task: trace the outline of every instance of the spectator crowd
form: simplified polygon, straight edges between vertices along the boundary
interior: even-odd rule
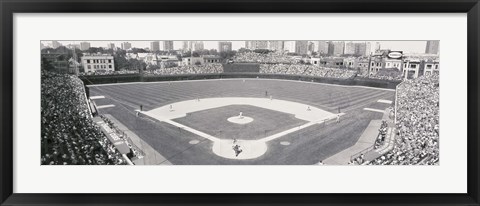
[[[386,80],[391,81],[401,81],[403,79],[402,76],[396,76],[384,75],[380,75],[377,73],[369,75],[367,74],[358,75],[358,77],[360,77],[372,79]]]
[[[386,139],[388,127],[388,122],[387,124],[386,120],[383,120],[379,130],[379,134],[375,142],[374,147],[376,149],[382,146],[384,143]]]
[[[108,126],[110,128],[116,133],[116,135],[124,141],[125,141],[131,152],[126,156],[129,156],[131,160],[133,156],[139,159],[144,157],[145,155],[141,149],[137,147],[124,131],[123,131],[113,122],[104,115],[100,115],[100,117]]]
[[[354,78],[358,72],[354,70],[335,68],[330,68],[320,67],[315,65],[305,64],[260,64],[260,73],[281,74],[299,75],[303,75],[319,77],[334,78],[345,79]]]
[[[221,64],[217,63],[211,63],[213,64],[195,65],[180,66],[174,67],[157,69],[152,71],[146,71],[145,74],[152,75],[168,75],[189,74],[201,74],[218,73],[222,73],[223,71],[223,67]]]
[[[396,126],[397,134],[393,149],[382,156],[370,162],[369,164],[378,165],[414,165],[418,164],[425,165],[437,165],[439,162],[439,75],[432,75],[430,76],[422,76],[416,79],[407,80],[398,86],[397,93],[397,109]]]
[[[242,52],[236,54],[232,60],[236,63],[248,63],[279,64],[292,64],[297,63],[297,60],[291,56],[288,55],[284,52],[271,52],[267,53],[247,52]]]
[[[122,70],[120,71],[114,71],[100,72],[96,72],[82,73],[84,72],[79,73],[79,76],[83,76],[96,75],[114,75],[131,74],[137,74],[139,73],[138,70]]]
[[[402,74],[402,72],[396,69],[383,69],[379,71],[374,73],[373,72],[369,75],[368,76],[368,72],[366,72],[362,74],[358,74],[359,77],[374,79],[386,80],[391,81],[400,81],[403,79]]]
[[[351,160],[348,164],[349,165],[360,165],[365,163],[366,162],[365,158],[365,154],[374,149],[376,149],[380,147],[384,144],[385,141],[387,136],[388,124],[386,120],[382,120],[382,122],[378,131],[378,135],[373,146],[374,147],[369,148],[365,152],[365,150],[360,153],[361,154],[352,159]]]
[[[77,77],[72,75],[52,73],[53,72],[42,71],[41,78],[41,165],[43,165],[96,164],[100,165],[115,164],[126,164],[120,154],[114,147],[93,121],[87,104],[83,82]]]

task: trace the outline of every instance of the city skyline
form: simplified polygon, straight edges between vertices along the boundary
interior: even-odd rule
[[[428,42],[423,40],[419,41],[374,41],[342,40],[303,40],[311,42],[322,41],[342,41],[346,43],[351,42],[355,43],[368,42],[372,45],[371,48],[371,52],[375,51],[376,46],[372,46],[379,42],[382,49],[386,49],[402,51],[405,53],[425,53],[425,49]],[[76,41],[54,41],[66,46],[72,44],[79,44],[82,42],[89,42],[92,47],[99,47],[106,48],[111,43],[115,44],[115,47],[121,48],[121,44],[124,42],[128,42],[131,43],[132,48],[147,48],[151,49],[151,42],[157,41],[162,42],[164,41],[160,40],[146,40],[116,41],[99,41],[80,40]],[[218,42],[232,42],[232,50],[236,50],[246,47],[245,42],[247,41],[240,41],[234,40],[230,41],[226,40],[216,41],[204,40],[204,48],[209,50],[214,49],[218,50]],[[183,45],[183,41],[177,41],[173,40],[173,50],[181,50]],[[53,42],[49,40],[47,41],[41,41],[42,44],[47,45]],[[197,40],[187,40],[190,41],[199,41]],[[270,41],[268,40],[261,40],[264,41]],[[282,40],[275,40],[278,41],[284,41]],[[170,40],[164,40],[167,41],[172,41]]]

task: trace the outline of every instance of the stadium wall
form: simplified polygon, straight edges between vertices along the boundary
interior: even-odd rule
[[[400,82],[401,81],[391,81],[371,79],[361,78],[343,79],[319,77],[303,75],[275,74],[269,74],[252,72],[254,73],[231,73],[209,74],[195,74],[173,75],[142,75],[138,74],[130,75],[102,75],[82,76],[78,77],[83,81],[85,85],[115,83],[138,82],[174,81],[189,80],[216,79],[243,78],[252,78],[275,79],[295,80],[340,85],[363,86],[382,88],[395,89]]]

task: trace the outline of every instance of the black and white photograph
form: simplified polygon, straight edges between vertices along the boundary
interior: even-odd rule
[[[40,40],[41,58],[41,165],[249,165],[374,166],[389,165],[440,166],[440,104],[440,40],[202,40],[81,40]]]
[[[94,0],[68,2],[64,0],[0,0],[1,26],[0,44],[2,123],[0,144],[2,205],[230,205],[479,205],[479,163],[478,106],[479,82],[479,0],[353,1],[302,1],[284,0],[236,1]]]

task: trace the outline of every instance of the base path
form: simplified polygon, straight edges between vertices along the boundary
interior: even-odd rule
[[[334,114],[313,106],[295,102],[265,98],[254,98],[233,97],[229,98],[215,98],[191,100],[179,102],[141,113],[162,122],[167,123],[207,139],[213,142],[212,150],[217,155],[225,158],[234,159],[251,159],[256,158],[264,154],[267,150],[267,142],[297,131],[316,124],[324,122],[328,120],[337,118],[337,115],[344,115],[344,113],[338,114]],[[176,122],[171,119],[183,117],[190,113],[230,105],[248,105],[277,111],[294,115],[296,118],[308,121],[306,124],[296,127],[256,140],[225,140]],[[237,155],[233,147],[237,144],[242,151]],[[243,117],[243,120],[255,121],[247,117]],[[231,118],[239,118],[237,116]],[[225,121],[230,121],[226,119]]]
[[[334,117],[334,114],[313,106],[295,102],[283,100],[264,98],[227,97],[222,98],[213,98],[194,100],[190,100],[178,102],[160,107],[143,113],[159,120],[164,119],[173,119],[185,117],[187,113],[191,113],[199,111],[233,105],[248,105],[263,108],[295,115],[296,118],[311,122],[312,121],[318,121],[320,117],[330,116]]]

